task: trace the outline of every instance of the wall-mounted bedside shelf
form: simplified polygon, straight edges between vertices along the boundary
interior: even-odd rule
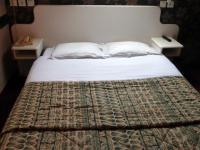
[[[181,52],[181,50],[183,47],[183,45],[178,42],[174,39],[170,37],[167,37],[171,40],[170,42],[165,39],[161,37],[153,37],[151,38],[152,42],[152,46],[158,50],[160,52],[161,52],[168,57],[176,57],[180,56]]]
[[[39,57],[43,49],[43,39],[35,38],[33,39],[33,43],[32,45],[20,46],[12,46],[13,55],[16,60],[26,60],[35,59]]]
[[[43,49],[43,39],[37,38],[33,38],[32,45],[20,46],[15,46],[15,43],[12,47],[12,49],[13,55],[15,60],[17,60],[19,72],[21,76],[27,76],[30,69],[34,60],[38,58],[41,54]]]

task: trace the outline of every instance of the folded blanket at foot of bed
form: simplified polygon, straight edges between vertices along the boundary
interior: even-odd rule
[[[1,147],[6,148],[20,146],[31,146],[37,149],[45,147],[63,147],[68,146],[80,148],[93,148],[106,149],[125,148],[138,147],[142,148],[151,147],[159,148],[188,147],[190,148],[199,146],[200,133],[200,96],[183,77],[163,77],[157,78],[135,80],[117,81],[71,82],[40,82],[28,83],[23,89],[9,117],[2,133],[1,143]],[[81,141],[75,140],[81,138]]]
[[[130,130],[94,130],[72,131],[33,131],[15,132],[11,132],[3,135],[1,143],[1,149],[42,149],[46,150],[53,149],[59,150],[60,149],[92,149],[90,150],[99,149],[103,150],[108,149],[199,149],[200,145],[200,124],[195,126],[185,126],[173,128],[154,128],[150,129]]]

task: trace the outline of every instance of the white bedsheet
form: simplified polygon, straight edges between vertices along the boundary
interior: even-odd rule
[[[174,76],[181,76],[181,73],[177,69],[165,56],[161,55],[151,55],[141,56],[129,58],[118,58],[96,59],[63,59],[65,60],[48,59],[49,57],[47,54],[38,58],[34,63],[27,78],[26,82],[54,81],[89,81],[112,80],[117,80],[138,79],[149,78],[153,77]]]

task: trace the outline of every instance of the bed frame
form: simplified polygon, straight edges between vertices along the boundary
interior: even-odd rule
[[[65,42],[81,42],[86,41],[97,42],[101,43],[104,42],[117,41],[132,40],[145,42],[149,43],[151,38],[156,36],[167,35],[176,38],[179,30],[178,26],[174,24],[160,24],[160,16],[161,12],[159,7],[153,6],[114,6],[106,5],[108,6],[88,5],[37,5],[34,10],[34,15],[35,21],[31,24],[16,24],[12,26],[12,32],[14,40],[18,39],[20,36],[31,35],[37,37],[44,38],[45,43],[45,47],[50,47],[58,43]]]

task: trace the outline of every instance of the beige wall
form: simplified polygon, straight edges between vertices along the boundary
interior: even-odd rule
[[[8,53],[10,52],[9,50],[11,43],[10,45],[9,28],[10,27],[6,26],[5,27],[0,29],[0,92],[2,91],[5,86],[7,82],[8,78],[10,78],[12,70],[11,65],[12,59],[10,58]],[[0,16],[4,15],[6,11],[5,8],[4,0],[0,0]]]

